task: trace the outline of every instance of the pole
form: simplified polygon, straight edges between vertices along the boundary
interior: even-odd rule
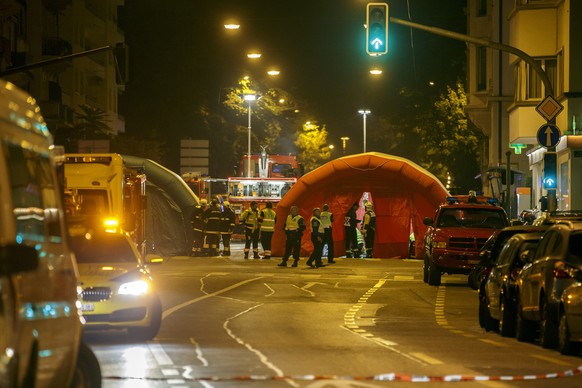
[[[366,153],[366,118],[367,114],[365,112],[363,115],[363,152]]]
[[[248,144],[247,163],[247,177],[251,178],[251,102],[249,99],[248,104]]]
[[[511,168],[510,163],[511,151],[506,151],[506,158],[507,156],[506,164],[507,162],[506,171],[506,206],[507,214],[510,220],[511,220],[512,216],[511,215]]]

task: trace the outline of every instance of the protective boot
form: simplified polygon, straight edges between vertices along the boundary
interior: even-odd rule
[[[297,267],[298,265],[298,261],[299,261],[298,259],[294,259],[294,261],[292,265],[292,267]]]
[[[256,259],[260,259],[260,257],[258,251],[259,250],[253,250],[253,258]]]

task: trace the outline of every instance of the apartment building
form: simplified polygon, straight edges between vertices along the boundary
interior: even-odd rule
[[[7,0],[0,9],[0,28],[1,42],[0,71],[4,72],[17,67],[30,65],[68,55],[87,51],[124,42],[124,35],[117,24],[118,10],[123,6],[124,0]],[[123,116],[118,113],[118,97],[124,88],[119,71],[119,64],[112,50],[7,75],[4,78],[29,91],[36,99],[42,110],[49,129],[54,133],[61,128],[74,125],[76,121],[75,112],[83,113],[78,107],[85,105],[104,111],[112,134],[124,132],[125,126]]]
[[[582,20],[582,1],[574,0],[468,0],[468,34],[509,45],[522,50],[537,61],[547,74],[553,89],[553,97],[565,108],[556,118],[556,123],[563,135],[557,147],[558,157],[558,175],[557,206],[559,210],[582,209],[582,151],[582,140],[578,139],[580,116],[582,112],[582,24],[576,21]],[[468,52],[468,93],[469,99],[467,113],[489,138],[489,194],[498,195],[493,183],[498,167],[506,167],[505,152],[511,151],[510,159],[511,167],[527,174],[516,174],[516,186],[530,187],[530,203],[532,207],[537,206],[540,198],[548,193],[542,188],[543,170],[543,155],[547,150],[538,144],[537,131],[547,121],[535,110],[547,93],[541,78],[530,65],[517,56],[470,44]],[[512,192],[513,198],[518,198],[514,185]],[[504,188],[498,183],[498,191]]]

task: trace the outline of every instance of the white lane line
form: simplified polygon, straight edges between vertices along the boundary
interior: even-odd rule
[[[176,376],[180,375],[180,372],[178,370],[174,369],[162,369],[161,371],[164,376]]]
[[[166,365],[172,365],[173,363],[172,361],[163,348],[158,342],[154,341],[147,343],[150,350],[156,361],[159,366]]]
[[[411,355],[419,359],[424,361],[430,365],[439,365],[443,364],[443,362],[426,354],[418,352],[414,352],[416,353],[411,353]]]
[[[265,297],[269,297],[275,294],[275,290],[266,283],[263,283],[265,286],[266,287],[271,291],[270,293],[265,295]]]
[[[209,294],[204,295],[194,299],[187,301],[168,309],[164,311],[162,315],[162,319],[166,319],[169,316],[177,311],[190,305],[217,295],[224,293],[248,283],[256,281],[264,278],[263,276],[245,280]]]
[[[190,338],[190,342],[195,346],[195,351],[197,358],[202,364],[202,365],[206,367],[210,364],[208,362],[203,355],[200,347],[196,340],[194,338]]]
[[[315,297],[315,293],[309,290],[302,288],[301,288],[296,285],[291,285],[294,287],[305,292],[309,293],[311,297]]]
[[[233,316],[226,319],[223,325],[223,327],[227,334],[238,343],[257,355],[261,363],[274,372],[278,377],[284,377],[284,372],[268,360],[267,356],[247,343],[242,339],[236,336],[229,327],[229,323],[233,320],[243,315],[248,313],[264,304],[258,304],[247,309]],[[286,378],[286,380],[289,384],[296,387],[300,387],[296,383]]]

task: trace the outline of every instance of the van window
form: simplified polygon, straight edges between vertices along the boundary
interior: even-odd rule
[[[49,157],[29,149],[24,149],[20,146],[9,143],[4,143],[4,152],[10,180],[17,231],[17,239],[22,241],[47,242],[60,243],[62,239],[58,206],[59,189],[53,182],[52,168]]]

